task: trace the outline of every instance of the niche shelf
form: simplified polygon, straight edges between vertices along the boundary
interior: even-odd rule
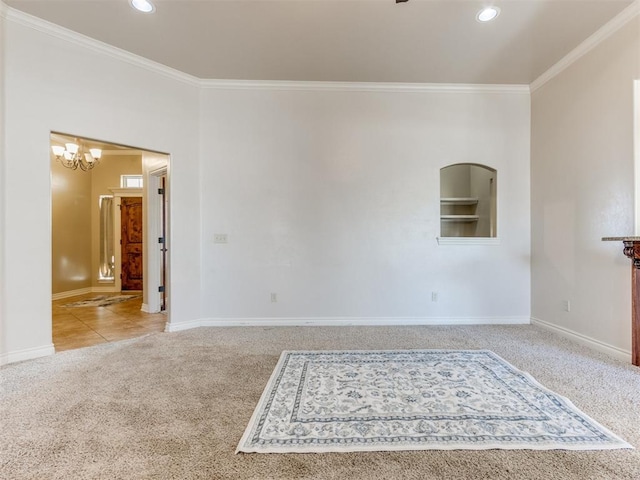
[[[449,198],[440,198],[441,205],[461,205],[465,206],[476,205],[478,204],[478,198],[464,197],[451,197]]]
[[[457,222],[477,222],[480,216],[476,215],[470,215],[456,214],[454,215],[441,215],[440,217],[442,221]]]
[[[448,207],[450,208],[441,209],[441,213],[440,217],[441,221],[450,222],[462,222],[466,223],[478,221],[479,215],[475,214],[475,207],[478,203],[478,198],[472,197],[444,197],[440,199],[441,207]]]

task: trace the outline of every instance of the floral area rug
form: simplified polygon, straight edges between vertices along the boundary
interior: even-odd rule
[[[490,351],[402,350],[396,351],[289,351],[283,352],[258,404],[236,452],[285,453],[452,449],[536,449],[595,450],[633,447],[581,412],[568,400],[552,392]]]
[[[120,303],[134,299],[141,298],[141,295],[118,295],[114,296],[100,296],[86,300],[82,301],[75,302],[62,305],[64,307],[104,307]]]

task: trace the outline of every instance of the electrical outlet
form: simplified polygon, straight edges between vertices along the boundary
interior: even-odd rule
[[[224,244],[228,243],[228,239],[227,234],[214,234],[214,243],[220,244]]]
[[[436,291],[432,291],[431,294],[431,301],[433,302],[437,302],[438,300],[438,292]]]
[[[571,308],[571,304],[570,300],[563,300],[563,308],[565,312],[570,312]]]
[[[277,293],[271,293],[271,297],[270,295],[271,301],[272,303],[276,303],[277,301]]]

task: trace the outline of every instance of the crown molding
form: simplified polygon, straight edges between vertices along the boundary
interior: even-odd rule
[[[311,91],[348,91],[416,93],[434,92],[465,93],[500,93],[529,94],[530,90],[528,85],[473,84],[444,84],[375,82],[342,82],[320,81],[272,81],[250,80],[226,80],[204,79],[199,82],[201,87],[207,89],[236,90],[273,90],[290,91],[294,90]]]
[[[630,21],[640,14],[640,0],[635,0],[634,2],[590,36],[574,49],[531,83],[530,88],[531,93],[540,88],[570,66],[579,59],[588,53],[627,24]]]
[[[164,76],[197,87],[201,83],[198,78],[148,59],[89,37],[7,6],[0,0],[0,15],[9,21],[71,43],[81,46],[98,53],[106,55]]]

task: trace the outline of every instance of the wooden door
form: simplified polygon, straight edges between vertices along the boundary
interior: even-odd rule
[[[121,246],[122,273],[121,290],[143,290],[143,234],[142,201],[142,197],[123,197],[121,200]]]

